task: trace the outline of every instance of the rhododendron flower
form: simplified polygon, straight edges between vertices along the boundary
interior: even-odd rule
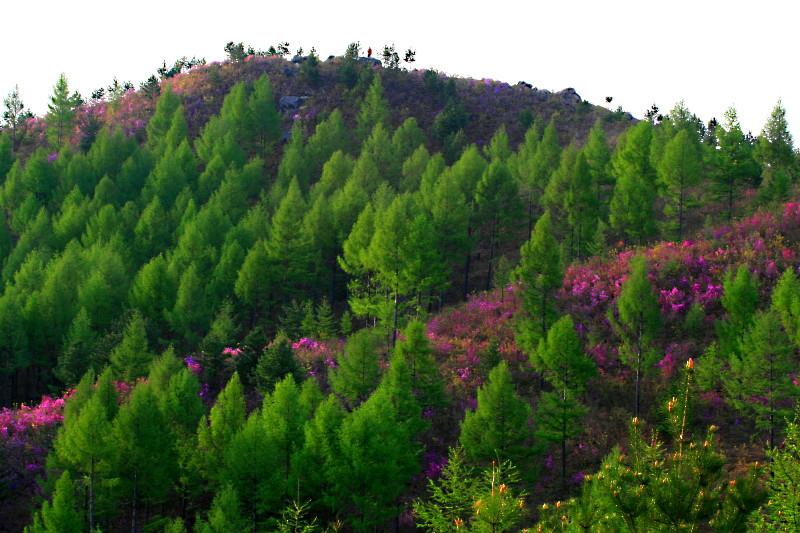
[[[244,352],[239,348],[237,348],[227,347],[223,349],[222,353],[231,357],[236,357],[242,354]]]

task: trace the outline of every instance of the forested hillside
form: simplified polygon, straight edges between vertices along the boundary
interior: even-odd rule
[[[796,488],[799,436],[793,420],[798,385],[800,209],[794,197],[799,163],[779,101],[758,138],[742,132],[734,109],[706,124],[680,104],[664,115],[654,106],[642,121],[589,104],[571,90],[555,93],[496,81],[452,78],[433,71],[406,70],[391,52],[381,62],[360,56],[356,43],[342,57],[284,59],[286,50],[255,51],[229,42],[225,63],[181,59],[135,89],[116,82],[85,101],[60,76],[45,117],[30,116],[16,91],[8,96],[0,140],[2,294],[0,298],[0,407],[0,530],[40,532],[123,531],[519,531],[698,531],[792,530],[800,518]]]

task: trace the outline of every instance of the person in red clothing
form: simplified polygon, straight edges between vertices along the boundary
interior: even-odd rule
[[[366,57],[371,57],[372,55],[372,50],[370,46],[367,51],[368,56]]]

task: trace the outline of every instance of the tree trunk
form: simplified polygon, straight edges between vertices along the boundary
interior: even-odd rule
[[[94,508],[94,481],[95,459],[93,456],[90,462],[89,487],[88,516],[89,529],[90,533],[94,531],[94,518],[93,514]]]
[[[137,496],[138,472],[135,472],[133,478],[133,487],[132,508],[131,529],[131,533],[136,533],[137,529],[136,525],[137,517],[136,509],[137,507]]]
[[[394,300],[394,312],[393,321],[392,344],[392,348],[394,348],[396,343],[397,336],[398,322],[398,289],[395,285]]]

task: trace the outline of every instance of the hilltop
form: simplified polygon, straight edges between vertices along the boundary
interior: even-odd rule
[[[455,78],[360,57],[354,44],[343,57],[285,59],[276,53],[246,53],[231,44],[229,62],[180,62],[133,90],[98,91],[88,103],[71,93],[65,76],[58,79],[47,117],[8,119],[0,135],[0,259],[0,403],[17,407],[0,412],[2,523],[32,531],[270,531],[323,525],[357,531],[429,529],[435,531],[570,527],[739,531],[758,520],[776,524],[781,472],[764,470],[764,458],[791,457],[797,427],[789,424],[797,396],[800,207],[796,204],[798,157],[779,104],[758,139],[743,134],[733,109],[722,123],[705,123],[683,106],[641,120],[582,101],[573,89],[553,94],[527,85]]]

